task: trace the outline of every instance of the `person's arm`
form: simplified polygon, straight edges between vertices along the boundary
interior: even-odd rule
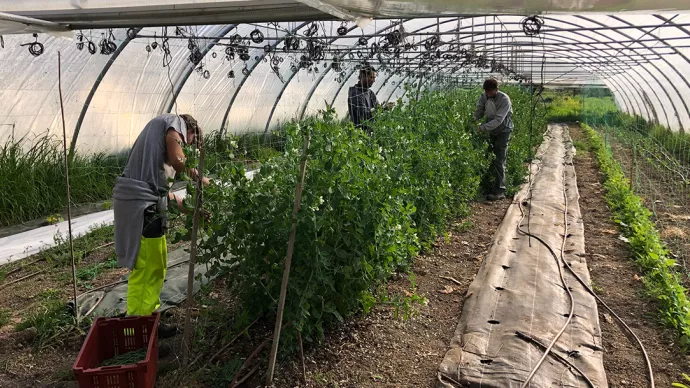
[[[485,94],[482,94],[479,99],[476,105],[476,108],[474,114],[474,118],[475,120],[479,120],[484,116],[485,112],[485,107],[486,99]]]
[[[194,179],[196,179],[198,174],[196,169],[187,169],[185,164],[186,160],[182,146],[183,140],[180,134],[174,129],[170,128],[166,135],[166,148],[168,159],[168,164],[173,167],[177,174],[181,174],[184,170]],[[204,185],[209,185],[210,183],[209,179],[205,177],[203,180]]]
[[[485,124],[481,125],[480,130],[490,132],[501,125],[512,108],[511,100],[507,97],[504,99],[502,99],[502,104],[498,107],[495,115],[493,119]]]

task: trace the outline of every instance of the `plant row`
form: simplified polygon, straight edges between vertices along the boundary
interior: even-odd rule
[[[615,160],[611,151],[605,144],[601,137],[589,126],[585,124],[583,128],[592,149],[596,156],[601,170],[605,177],[604,187],[606,191],[606,197],[616,221],[627,239],[634,254],[636,263],[644,273],[643,279],[647,293],[659,302],[660,320],[667,326],[675,330],[680,346],[686,349],[690,346],[690,302],[676,272],[677,264],[669,255],[651,219],[651,214],[639,196],[635,195],[619,163]]]
[[[243,317],[275,314],[292,221],[292,211],[304,141],[308,136],[307,168],[300,209],[296,218],[296,238],[285,311],[286,337],[288,345],[298,331],[309,342],[322,340],[325,326],[339,322],[352,313],[371,309],[378,302],[373,290],[395,272],[406,271],[417,254],[442,234],[451,219],[467,215],[470,201],[474,200],[490,177],[488,168],[492,162],[485,134],[477,134],[472,116],[480,90],[451,90],[425,93],[407,103],[400,101],[392,111],[377,111],[371,137],[338,119],[329,107],[318,116],[287,125],[284,130],[284,151],[263,164],[253,179],[247,179],[242,161],[226,164],[219,170],[220,184],[213,184],[204,191],[204,205],[212,214],[211,221],[204,225],[200,247],[200,260],[209,264],[212,275],[229,275],[231,291],[240,298]],[[508,190],[513,193],[526,177],[526,163],[542,137],[545,119],[529,119],[534,100],[526,90],[507,88],[514,105],[516,127],[508,151]]]

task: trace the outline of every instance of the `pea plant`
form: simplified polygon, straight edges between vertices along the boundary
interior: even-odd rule
[[[358,311],[369,311],[376,302],[375,290],[395,272],[408,270],[415,256],[444,232],[447,223],[453,218],[468,215],[469,204],[479,193],[491,162],[486,141],[470,124],[478,91],[429,92],[407,103],[399,101],[393,110],[377,112],[371,136],[338,119],[330,106],[316,116],[280,128],[284,143],[282,153],[264,161],[252,179],[246,177],[245,164],[238,159],[220,167],[218,181],[204,190],[204,206],[212,214],[211,221],[203,226],[199,260],[210,265],[210,274],[229,277],[231,290],[240,299],[243,316],[275,313],[292,217],[292,208],[304,138],[309,134],[308,164],[300,210],[297,216],[297,232],[284,316],[286,327],[281,344],[289,345],[299,331],[307,342],[322,341],[326,325],[343,321],[346,316]],[[508,91],[515,102],[516,129],[508,161],[511,191],[523,181],[526,171],[524,146],[530,129],[526,126],[530,97],[528,92],[515,88]],[[533,128],[543,130],[545,123],[542,119]]]

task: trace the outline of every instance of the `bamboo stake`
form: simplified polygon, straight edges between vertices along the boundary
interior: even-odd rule
[[[292,218],[292,224],[289,239],[285,264],[280,294],[274,333],[274,337],[270,355],[268,371],[266,379],[266,385],[272,384],[281,330],[283,314],[290,271],[291,262],[294,248],[296,234],[297,220],[297,216],[300,206],[302,191],[305,177],[307,158],[307,152],[310,141],[310,135],[307,133],[303,149],[300,168],[300,174],[296,189]]]
[[[197,174],[197,184],[196,199],[193,216],[193,227],[191,233],[191,238],[190,257],[188,269],[187,299],[186,302],[185,323],[183,337],[183,352],[182,363],[184,367],[187,367],[189,359],[190,342],[191,332],[191,312],[193,304],[193,295],[194,275],[195,261],[197,253],[197,244],[200,212],[203,200],[203,182],[204,160],[204,149],[199,138],[199,145],[200,153],[199,164]]]
[[[66,130],[63,98],[61,84],[61,54],[58,50],[58,84],[63,132],[63,145],[64,163],[66,187],[67,207],[67,215],[69,239],[70,250],[72,270],[75,319],[78,325],[80,320],[77,296],[77,286],[76,267],[74,253],[72,229],[71,210],[71,204],[69,180],[69,173],[67,147]]]

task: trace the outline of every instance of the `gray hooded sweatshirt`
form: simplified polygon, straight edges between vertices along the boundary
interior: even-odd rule
[[[486,93],[482,93],[477,103],[474,117],[478,120],[486,115],[487,122],[481,126],[481,130],[494,134],[510,132],[515,128],[512,119],[512,104],[508,95],[500,91],[498,91],[495,97],[491,98],[487,97]]]
[[[144,210],[151,205],[156,205],[165,225],[167,210],[168,182],[164,167],[167,158],[166,151],[166,139],[167,131],[172,128],[179,133],[186,143],[186,126],[182,118],[173,114],[163,114],[151,120],[145,127],[133,145],[123,176],[117,178],[113,191],[114,233],[115,249],[119,266],[132,269],[136,262],[143,230],[144,218]]]

